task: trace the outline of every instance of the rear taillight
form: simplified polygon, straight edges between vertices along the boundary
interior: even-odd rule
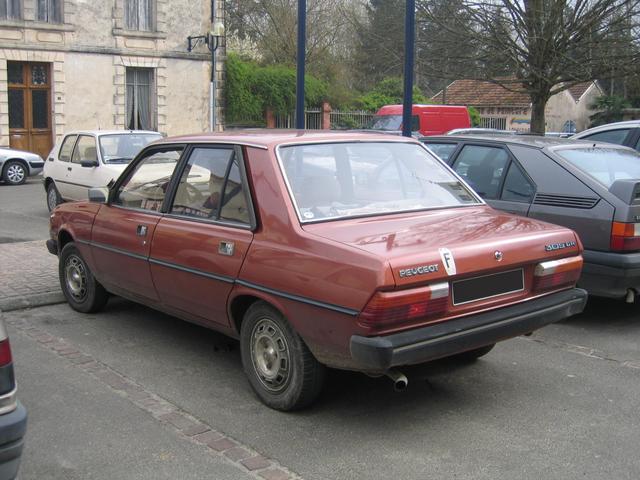
[[[574,285],[579,278],[581,273],[583,262],[582,256],[575,256],[541,263],[537,265],[534,271],[534,277],[532,290],[539,291]]]
[[[631,223],[613,222],[612,227],[610,248],[614,251],[631,251],[640,250],[640,223]]]
[[[449,300],[449,284],[445,282],[419,288],[393,292],[376,292],[359,316],[359,321],[363,326],[379,328],[413,321],[417,321],[441,315],[447,311]]]
[[[9,339],[5,338],[4,340],[0,341],[0,367],[3,367],[12,363],[12,356]]]

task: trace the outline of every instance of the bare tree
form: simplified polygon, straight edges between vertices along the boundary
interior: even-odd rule
[[[612,75],[622,76],[633,73],[640,55],[637,32],[640,15],[640,0],[460,0],[458,9],[465,15],[443,15],[433,6],[439,4],[430,0],[418,0],[418,13],[436,24],[446,33],[432,40],[451,52],[449,62],[458,64],[457,72],[466,72],[465,77],[493,81],[508,89],[528,92],[532,105],[531,132],[543,134],[545,130],[545,106],[550,97],[578,83],[599,78],[608,78]]]

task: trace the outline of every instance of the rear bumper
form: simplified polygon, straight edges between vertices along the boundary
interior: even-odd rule
[[[583,311],[587,300],[587,291],[576,288],[495,310],[391,335],[375,337],[352,336],[350,343],[351,354],[354,360],[364,371],[383,372],[394,366],[417,364],[445,357],[491,344],[523,334],[529,333],[548,324],[559,321]]]
[[[623,298],[629,289],[640,291],[640,253],[626,253],[602,252],[585,250],[583,254],[584,262],[583,271],[578,284],[581,288],[585,288],[591,295],[614,298]]]
[[[27,420],[27,414],[26,410],[22,404],[18,403],[17,408],[10,413],[0,416],[0,479],[15,479],[19,468],[24,442],[24,437],[26,432]]]

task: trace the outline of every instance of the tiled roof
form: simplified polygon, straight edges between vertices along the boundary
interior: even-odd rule
[[[509,88],[517,91],[511,91],[497,84],[489,82],[476,80],[456,80],[447,87],[446,96],[446,103],[453,105],[483,106],[512,107],[529,107],[531,103],[529,95],[522,90],[520,90],[516,84],[510,86]],[[577,84],[568,89],[576,103],[592,84],[592,81]],[[432,98],[437,103],[442,103],[442,92],[440,92]]]
[[[500,85],[489,82],[474,80],[456,80],[447,87],[446,96],[446,103],[453,105],[484,106],[505,106],[528,107],[531,102],[528,94],[523,91],[510,91]],[[441,103],[442,99],[442,92],[440,92],[432,98],[436,103]],[[517,88],[516,84],[509,88]]]

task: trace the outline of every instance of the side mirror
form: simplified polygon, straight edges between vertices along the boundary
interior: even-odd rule
[[[81,160],[81,162],[80,163],[82,167],[89,168],[97,167],[100,165],[99,164],[98,160]]]
[[[88,198],[90,202],[95,203],[99,203],[106,204],[109,196],[109,187],[97,187],[95,188],[90,188],[88,192]]]

